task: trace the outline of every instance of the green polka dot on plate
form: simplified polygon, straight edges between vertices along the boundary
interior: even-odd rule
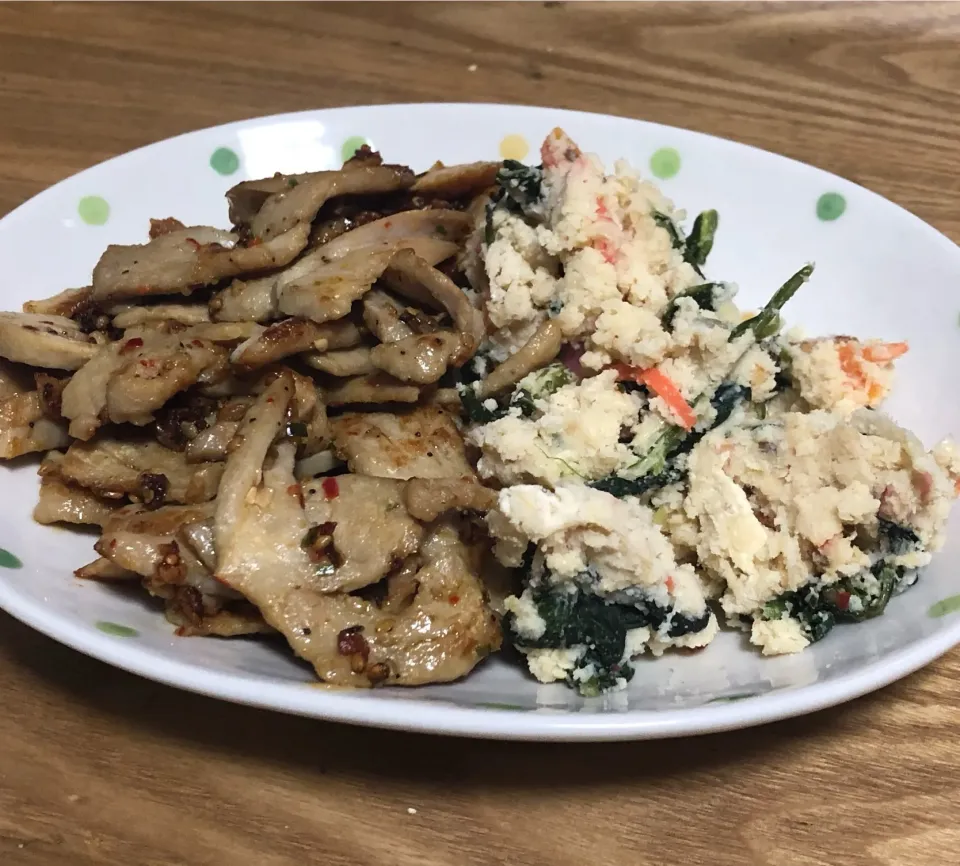
[[[665,147],[657,150],[650,158],[650,169],[653,175],[659,179],[668,179],[673,177],[679,172],[681,164],[681,158],[679,153],[675,148],[669,147]]]
[[[845,213],[846,205],[845,198],[840,194],[832,192],[828,192],[820,196],[816,204],[816,214],[818,218],[823,221],[832,221],[837,219]]]
[[[97,629],[109,635],[121,637],[135,637],[139,636],[139,632],[135,629],[131,627],[108,621],[99,621],[95,624]]]
[[[218,173],[225,176],[233,174],[238,170],[240,163],[239,156],[232,149],[225,147],[220,147],[213,152],[210,158],[210,166]]]
[[[931,606],[928,612],[931,617],[939,617],[953,613],[960,612],[960,595],[953,595],[937,602]]]
[[[83,222],[89,225],[104,225],[108,220],[110,212],[110,208],[108,202],[100,196],[94,195],[85,196],[79,200],[77,207],[78,214]]]
[[[23,564],[20,559],[6,549],[0,548],[0,568],[17,569],[21,568]]]
[[[343,142],[341,149],[341,156],[343,163],[352,158],[359,149],[365,145],[369,144],[368,140],[361,136],[351,136]]]

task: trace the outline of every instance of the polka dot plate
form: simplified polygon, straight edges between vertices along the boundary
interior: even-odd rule
[[[788,319],[811,333],[858,334],[911,343],[889,411],[931,444],[944,435],[960,434],[960,386],[954,372],[960,364],[960,252],[954,244],[910,213],[855,184],[805,165],[730,141],[634,120],[541,108],[450,104],[357,107],[275,116],[194,132],[129,153],[78,174],[37,196],[0,221],[0,258],[4,263],[3,306],[15,310],[23,301],[84,284],[107,244],[144,242],[149,218],[175,216],[189,224],[227,225],[225,190],[242,179],[336,167],[365,142],[382,151],[386,159],[424,169],[433,163],[507,158],[537,162],[539,142],[553,126],[563,126],[584,149],[599,153],[608,165],[624,157],[690,214],[716,207],[721,221],[707,276],[738,282],[745,307],[761,303],[782,280],[807,261],[817,262],[816,276],[788,306]],[[504,738],[587,740],[665,737],[742,727],[815,710],[856,697],[912,672],[960,642],[960,532],[954,519],[948,543],[918,584],[893,600],[884,617],[862,624],[839,626],[824,640],[800,655],[767,659],[751,650],[740,633],[723,633],[704,652],[639,661],[629,690],[586,700],[560,685],[538,685],[507,653],[490,659],[462,683],[411,690],[333,691],[316,684],[307,668],[281,649],[253,640],[178,638],[159,612],[137,596],[73,578],[73,569],[92,559],[92,535],[33,524],[30,515],[38,487],[34,464],[20,461],[0,468],[0,606],[38,630],[96,658],[167,684],[230,700],[319,718],[442,733]]]

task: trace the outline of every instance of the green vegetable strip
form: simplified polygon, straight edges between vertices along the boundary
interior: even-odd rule
[[[814,264],[807,264],[781,286],[760,312],[755,316],[738,324],[731,333],[730,339],[733,340],[741,336],[749,330],[753,332],[759,340],[776,333],[770,329],[777,324],[780,311],[802,285],[810,279],[814,269]]]
[[[702,212],[695,220],[691,232],[686,241],[684,253],[684,259],[698,269],[704,265],[713,246],[715,234],[718,226],[718,212],[712,209]]]
[[[686,242],[673,220],[668,216],[658,211],[652,211],[652,217],[655,223],[669,234],[673,248],[682,251],[685,249]]]

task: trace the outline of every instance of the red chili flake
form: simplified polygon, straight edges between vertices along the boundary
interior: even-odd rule
[[[139,294],[146,294],[150,292],[150,287],[147,285],[141,285],[136,288],[136,292]]]
[[[671,575],[666,578],[665,584],[669,592],[673,593],[675,584]]]
[[[192,238],[186,238],[186,243],[190,244],[195,250],[199,250],[201,248],[201,244]]]
[[[617,249],[609,239],[604,237],[592,239],[591,245],[601,253],[605,261],[612,264],[616,261],[618,254]]]
[[[111,550],[113,550],[117,547],[117,543],[118,543],[116,539],[112,539],[109,546]]]
[[[384,229],[388,229],[392,226],[392,221],[388,221],[384,223],[383,227]]]
[[[195,347],[202,348],[204,344],[203,343],[202,341],[198,339],[194,339],[191,343],[191,345]]]
[[[149,359],[141,359],[139,363],[142,366],[146,368],[153,368],[156,364],[155,360]]]
[[[248,240],[246,244],[247,248],[255,247],[261,245],[263,242],[261,238],[257,237],[253,237]]]
[[[266,403],[268,404],[272,404],[274,401],[275,400],[271,397],[269,398],[267,398]]]
[[[143,339],[139,338],[132,338],[126,342],[120,350],[120,354],[122,355],[140,348],[143,346]]]
[[[324,492],[325,496],[328,500],[335,498],[339,495],[339,485],[336,478],[330,477],[331,478],[326,478],[321,482],[321,486]]]
[[[460,600],[460,596],[456,594],[451,594],[448,599],[450,604],[454,605],[458,604]]]
[[[598,218],[605,220],[610,220],[610,216],[609,211],[602,197],[598,196],[597,201],[596,214]]]
[[[358,673],[363,670],[369,657],[369,646],[362,634],[363,626],[353,626],[340,631],[337,638],[337,650],[340,655],[352,657],[352,662],[356,661],[357,665],[351,664],[351,669],[360,668],[354,672]]]
[[[848,609],[851,596],[850,592],[839,590],[835,592],[835,604],[838,609],[844,611]]]

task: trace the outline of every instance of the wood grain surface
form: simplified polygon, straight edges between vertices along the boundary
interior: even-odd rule
[[[520,864],[524,866],[751,864],[770,866],[948,865],[960,863],[960,652],[952,654],[899,684],[840,708],[751,731],[674,742],[572,746],[475,742],[348,728],[227,705],[145,682],[73,653],[0,614],[0,863],[4,866],[231,866]],[[894,200],[960,241],[960,3],[578,4],[529,2],[513,4],[0,4],[0,214],[77,170],[151,141],[204,126],[266,113],[357,103],[446,100],[536,103],[614,113],[693,128],[769,148],[849,177]]]

